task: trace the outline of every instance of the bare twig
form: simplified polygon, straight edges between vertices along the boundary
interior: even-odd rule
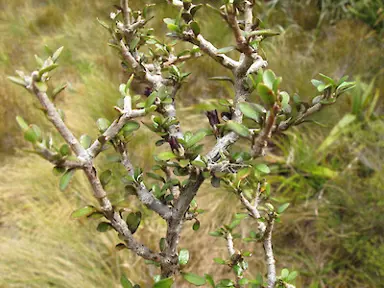
[[[196,37],[194,35],[192,31],[188,31],[183,33],[183,37],[182,39],[191,43],[197,46],[204,52],[213,59],[225,67],[231,70],[233,70],[239,65],[238,62],[229,57],[224,54],[219,54],[217,49],[212,43],[207,40],[200,34]]]
[[[101,151],[104,143],[114,138],[121,130],[128,121],[134,118],[141,117],[145,115],[146,114],[145,109],[137,109],[133,110],[129,113],[125,113],[119,116],[108,128],[87,150],[88,155],[92,158],[96,157]]]
[[[263,235],[264,234],[266,230],[266,225],[262,222],[258,220],[262,217],[261,216],[256,205],[252,205],[246,198],[243,194],[244,193],[239,193],[239,196],[240,200],[246,209],[247,209],[251,216],[253,218],[257,221],[258,225],[258,229],[261,235]],[[255,203],[257,203],[256,200]]]
[[[264,248],[267,267],[267,288],[273,288],[275,287],[276,279],[276,269],[272,243],[272,234],[274,223],[274,217],[270,215],[269,216],[269,217],[264,236],[263,246]]]
[[[137,195],[142,204],[143,204],[160,215],[162,218],[166,220],[170,218],[172,213],[171,209],[159,200],[148,190],[143,182],[140,182],[136,188]],[[122,158],[121,162],[130,176],[134,176],[134,168],[129,158],[128,152],[126,148],[124,143],[119,143],[115,146],[117,151],[121,154]]]

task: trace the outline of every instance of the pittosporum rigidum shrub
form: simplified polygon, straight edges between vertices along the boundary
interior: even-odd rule
[[[18,115],[17,120],[26,140],[30,142],[35,152],[53,164],[55,173],[61,174],[60,190],[66,189],[75,173],[81,170],[86,175],[99,206],[88,205],[73,212],[72,218],[99,218],[98,232],[114,230],[121,240],[116,249],[128,249],[160,268],[156,279],[153,287],[171,287],[178,276],[189,285],[219,287],[291,287],[298,272],[285,269],[276,272],[272,241],[272,234],[275,225],[288,207],[289,203],[276,205],[272,195],[271,186],[264,178],[271,170],[263,161],[271,137],[283,133],[292,126],[311,121],[310,116],[338,100],[340,95],[355,85],[345,77],[336,80],[321,74],[321,80],[311,80],[318,92],[308,104],[296,94],[292,95],[280,89],[281,78],[267,68],[268,62],[259,53],[263,40],[268,37],[277,36],[278,32],[262,28],[259,21],[253,14],[254,0],[222,0],[219,6],[195,4],[190,0],[172,0],[169,4],[177,7],[179,12],[176,18],[165,18],[164,22],[168,29],[167,41],[163,42],[155,36],[148,10],[155,8],[145,4],[140,11],[131,11],[127,0],[122,0],[110,17],[109,23],[98,21],[110,34],[109,46],[115,50],[125,70],[131,75],[128,82],[120,85],[119,90],[121,97],[115,107],[117,117],[111,122],[102,118],[97,120],[99,135],[93,140],[85,134],[77,138],[66,125],[63,111],[54,105],[57,96],[66,86],[50,87],[51,74],[58,66],[58,62],[63,46],[45,60],[36,57],[38,68],[29,74],[17,70],[18,76],[8,78],[28,90],[39,102],[48,119],[62,138],[61,143],[55,143],[51,134],[43,132],[36,124],[28,124]],[[182,272],[189,260],[189,251],[178,247],[182,226],[191,220],[194,231],[200,228],[199,218],[204,217],[194,198],[205,181],[209,181],[213,187],[222,187],[235,194],[245,210],[234,215],[232,223],[225,223],[210,235],[224,239],[228,252],[227,259],[214,258],[216,263],[230,267],[234,275],[228,279],[214,280],[214,276]],[[188,61],[192,62],[199,57],[210,57],[231,72],[232,77],[214,77],[209,80],[228,81],[234,90],[234,99],[216,99],[222,109],[205,112],[210,129],[196,127],[196,132],[185,131],[180,124],[175,103],[176,96],[182,85],[188,85],[188,71],[183,71],[183,62]],[[98,171],[93,162],[99,154],[112,149],[120,155],[118,161],[125,169],[125,175],[121,180],[125,187],[125,202],[129,195],[137,197],[143,205],[154,212],[151,217],[161,217],[167,227],[166,235],[159,235],[159,247],[155,252],[136,239],[134,235],[143,217],[140,211],[128,210],[109,198],[105,188],[113,176],[112,170]],[[231,47],[216,47],[201,34],[200,26],[195,17],[203,7],[214,9],[233,33],[235,41]],[[165,150],[155,156],[156,165],[145,173],[131,161],[130,154],[138,151],[130,151],[129,142],[139,128],[152,130],[154,142],[147,145],[166,146]],[[247,258],[252,256],[250,252],[237,250],[234,239],[259,243],[265,254],[266,276],[247,279],[244,274],[248,268]],[[142,95],[135,95],[131,86],[133,79],[146,84],[146,88]],[[240,224],[254,227],[249,235],[241,235],[235,231]],[[121,280],[122,287],[139,287],[123,276]],[[232,149],[240,139],[243,144],[242,152]],[[184,50],[177,49],[175,44],[185,41]],[[236,59],[227,55],[231,51],[239,55]],[[211,144],[206,147],[200,142],[204,141]]]

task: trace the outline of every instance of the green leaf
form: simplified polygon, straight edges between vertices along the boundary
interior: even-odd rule
[[[219,231],[213,231],[208,233],[210,234],[208,235],[215,237],[219,237],[223,236],[223,233]]]
[[[97,229],[96,227],[97,231],[102,232],[106,232],[114,228],[112,226],[109,222],[100,222],[97,227]]]
[[[57,87],[53,90],[51,95],[52,99],[55,99],[59,93],[60,94],[63,90],[64,92],[65,88],[69,85],[65,83],[65,84],[62,85]]]
[[[35,85],[37,89],[41,92],[46,92],[48,88],[47,84],[44,82],[34,82]]]
[[[62,46],[56,50],[53,54],[52,57],[52,61],[55,62],[57,61],[61,54],[64,48],[64,46]]]
[[[201,168],[206,168],[207,166],[208,165],[204,162],[200,160],[195,160],[191,161],[191,164],[194,166]]]
[[[21,116],[16,116],[16,120],[21,129],[24,131],[28,130],[29,126]]]
[[[190,163],[188,159],[181,159],[179,162],[180,166],[183,168],[187,167],[189,164]]]
[[[249,137],[250,133],[248,128],[242,124],[234,122],[234,121],[231,120],[227,122],[226,127],[230,130],[234,132],[243,137]]]
[[[140,41],[140,37],[133,37],[133,38],[129,44],[130,51],[133,51],[137,46]]]
[[[71,216],[74,220],[75,219],[88,216],[92,214],[98,210],[93,206],[90,206],[88,205],[72,212]]]
[[[147,176],[152,178],[158,180],[165,182],[165,179],[161,176],[155,173],[149,172],[146,173]]]
[[[107,185],[110,181],[112,178],[112,171],[108,169],[101,173],[101,174],[99,178],[101,183],[103,187]]]
[[[311,82],[318,90],[319,88],[317,87],[324,85],[325,85],[324,82],[321,81],[316,79],[312,79]]]
[[[285,268],[283,270],[282,268],[281,275],[282,280],[283,279],[287,278],[289,274],[289,270]]]
[[[223,279],[218,283],[219,285],[217,286],[222,287],[234,287],[234,284],[232,280],[228,279]]]
[[[59,66],[58,64],[52,64],[50,65],[45,67],[40,70],[39,71],[39,77],[42,77],[43,74],[49,72],[53,70]]]
[[[207,281],[211,286],[211,287],[215,288],[215,284],[213,278],[210,274],[205,274],[205,277]]]
[[[162,252],[164,251],[166,246],[165,247],[166,243],[166,239],[165,238],[161,238],[159,242],[159,247],[161,252]]]
[[[191,147],[203,139],[207,134],[208,133],[204,130],[200,130],[202,131],[199,131],[190,138],[187,142],[185,146],[186,148],[190,148]]]
[[[231,51],[235,50],[236,47],[234,46],[228,46],[230,47],[225,47],[221,48],[216,51],[218,55],[219,54],[225,54]]]
[[[131,120],[127,122],[124,126],[122,130],[126,133],[130,133],[139,129],[140,128],[140,124],[138,122]]]
[[[186,265],[188,263],[189,259],[189,251],[186,249],[181,249],[179,252],[178,260],[180,265]]]
[[[268,69],[269,70],[264,71],[263,76],[263,81],[266,86],[270,89],[272,90],[273,88],[274,83],[276,79],[276,76],[273,71]]]
[[[31,128],[31,136],[33,133],[34,141],[35,142],[37,141],[40,142],[42,141],[42,133],[40,129],[37,125],[33,124],[31,124],[27,131],[24,133],[27,133]]]
[[[336,84],[335,82],[332,78],[321,73],[318,74],[325,79],[326,81],[327,79],[328,84],[334,85]]]
[[[280,94],[281,99],[281,103],[282,107],[286,107],[284,106],[288,105],[290,98],[289,94],[285,91],[281,91]]]
[[[198,221],[197,218],[194,224],[193,223],[192,229],[195,231],[199,230],[200,226],[200,221]]]
[[[67,156],[71,154],[71,149],[69,145],[65,143],[66,144],[64,144],[60,147],[60,151],[59,149],[61,155],[63,156]]]
[[[230,102],[226,99],[219,99],[218,102],[220,105],[230,107],[232,106],[231,102]],[[213,78],[215,78],[214,76]]]
[[[53,169],[53,174],[56,176],[58,176],[64,173],[65,173],[66,169],[67,168],[55,166]]]
[[[175,281],[171,278],[165,278],[160,280],[154,284],[153,288],[171,288],[171,287],[174,282]]]
[[[175,19],[168,18],[164,18],[163,21],[165,24],[175,24]]]
[[[225,265],[226,263],[226,261],[224,259],[220,258],[214,258],[213,261],[218,264]]]
[[[128,215],[126,220],[128,227],[132,234],[134,234],[138,228],[140,224],[142,216],[141,212],[139,211],[137,212],[132,212]]]
[[[75,169],[70,169],[65,172],[60,179],[59,186],[60,190],[63,191],[67,188],[75,172]]]
[[[255,167],[255,169],[256,169],[261,172],[267,174],[271,173],[270,172],[270,168],[265,164],[261,163],[259,165],[258,163]]]
[[[169,151],[167,152],[163,152],[157,155],[157,158],[162,161],[167,161],[171,159],[177,158],[177,157],[173,152],[169,152]]]
[[[123,288],[133,288],[133,286],[131,282],[129,281],[125,275],[122,275],[120,279],[120,282]]]
[[[101,133],[105,132],[108,128],[110,126],[110,122],[107,119],[103,118],[99,118],[96,123],[98,128]]]
[[[297,271],[293,271],[289,273],[288,277],[286,277],[286,281],[289,282],[293,281],[298,275],[298,272]]]
[[[197,275],[193,273],[189,273],[181,272],[182,275],[185,280],[190,283],[196,286],[201,286],[205,284],[206,284],[206,279],[203,277]]]
[[[273,92],[269,87],[262,83],[259,83],[257,86],[257,92],[259,95],[264,104],[268,106],[268,107],[272,107],[275,101],[275,96]]]
[[[239,108],[240,110],[244,115],[245,116],[258,122],[260,120],[260,116],[258,112],[251,104],[246,102],[243,102],[239,104]]]
[[[195,21],[193,21],[189,23],[190,27],[196,36],[200,34],[200,28],[197,22]]]
[[[247,278],[244,278],[240,279],[238,283],[240,284],[238,285],[245,285],[249,283],[247,282],[249,282]]]
[[[88,149],[90,146],[92,141],[90,136],[86,135],[81,135],[80,139],[79,140],[81,145],[86,149]]]
[[[273,85],[273,89],[274,93],[277,93],[281,82],[282,82],[282,77],[277,77],[274,82]]]
[[[279,214],[283,213],[288,207],[289,207],[290,203],[286,203],[282,204],[282,205],[278,207],[277,212]]]
[[[344,82],[342,83],[338,86],[336,90],[339,92],[344,92],[348,90],[352,89],[356,86],[355,84],[357,83],[353,82]]]
[[[149,108],[155,101],[156,97],[157,99],[157,93],[158,95],[157,91],[153,91],[148,97],[145,103],[145,108]]]
[[[171,24],[167,24],[167,28],[171,31],[176,32],[180,32],[180,29],[178,25],[170,23]]]
[[[26,87],[26,83],[23,79],[16,77],[12,76],[8,76],[7,78],[14,83],[21,86]]]

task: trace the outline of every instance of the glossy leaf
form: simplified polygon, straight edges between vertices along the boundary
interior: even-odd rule
[[[190,148],[191,147],[200,141],[204,139],[204,138],[207,134],[205,130],[200,130],[202,131],[199,131],[190,138],[187,142],[185,146],[186,148]]]
[[[258,121],[260,120],[260,116],[259,114],[250,103],[244,102],[243,102],[239,104],[239,108],[240,110],[244,115],[245,116],[256,121]]]
[[[277,212],[277,213],[281,214],[282,213],[289,207],[290,203],[286,203],[282,204],[282,205],[278,207]]]
[[[275,101],[275,97],[273,92],[269,87],[262,83],[259,83],[257,87],[257,92],[264,104],[265,104],[269,107],[273,106],[273,105]]]
[[[210,274],[205,274],[205,277],[207,281],[211,286],[211,287],[215,288],[215,284],[213,278]]]
[[[67,188],[75,172],[75,169],[70,169],[65,172],[60,179],[59,186],[60,190],[63,191]]]
[[[186,265],[188,263],[189,259],[189,251],[186,249],[181,249],[179,252],[178,260],[180,265]]]
[[[44,73],[50,72],[51,71],[55,69],[60,65],[56,64],[52,64],[50,65],[49,65],[45,67],[40,70],[39,71],[39,77],[42,77]]]
[[[133,288],[133,285],[132,284],[125,275],[122,275],[120,279],[120,282],[123,288]]]
[[[64,48],[64,46],[59,47],[53,54],[52,57],[52,61],[55,62],[57,61],[61,54]]]
[[[169,152],[170,151],[166,152],[163,152],[157,155],[157,157],[158,159],[163,161],[167,161],[171,159],[173,159],[177,157],[173,152]]]
[[[206,284],[206,279],[203,277],[197,275],[193,273],[185,273],[181,272],[182,275],[185,280],[190,283],[196,286],[201,286],[205,284]]]
[[[93,206],[91,206],[87,205],[73,212],[72,211],[71,218],[75,219],[88,216],[92,214],[98,210]]]
[[[159,242],[159,247],[161,252],[165,250],[166,244],[166,240],[165,238],[161,238]]]
[[[24,131],[28,130],[29,126],[28,125],[25,121],[21,116],[17,116],[16,119],[17,122],[21,129]]]
[[[258,164],[255,166],[255,170],[256,169],[261,172],[267,174],[271,173],[270,172],[270,168],[265,164],[261,163],[262,164]]]
[[[82,148],[88,149],[90,146],[92,141],[90,136],[86,135],[81,135],[79,140],[81,145],[84,147]]]
[[[192,30],[196,36],[200,34],[200,28],[197,22],[196,21],[192,21],[190,24],[190,26]]]
[[[71,149],[69,145],[65,143],[66,144],[63,144],[60,148],[60,154],[63,156],[67,156],[71,154]]]
[[[132,234],[134,234],[138,228],[140,224],[142,215],[140,211],[136,212],[132,212],[128,215],[126,220],[128,227]]]
[[[263,76],[263,81],[266,86],[270,89],[272,90],[273,88],[276,77],[276,76],[273,71],[268,69],[269,70],[264,71]]]
[[[166,279],[162,279],[158,281],[154,284],[153,288],[171,288],[173,283],[174,283],[174,280],[171,278],[164,278]]]
[[[110,123],[107,119],[103,118],[99,118],[96,123],[99,130],[99,131],[103,133],[104,132],[107,130],[110,124]]]
[[[23,79],[16,77],[12,76],[8,76],[7,78],[14,83],[21,86],[26,87],[26,83]]]
[[[140,128],[140,124],[138,122],[131,120],[129,121],[124,125],[123,130],[124,132],[129,133],[130,133],[139,129]]]
[[[198,221],[197,218],[194,224],[193,223],[192,229],[195,231],[199,230],[200,226],[200,221]]]
[[[99,178],[102,185],[102,186],[106,186],[110,181],[112,178],[112,171],[108,169],[108,170],[103,171],[101,174]]]
[[[61,92],[65,90],[65,89],[68,85],[69,84],[64,84],[62,85],[57,87],[53,90],[51,95],[52,99],[55,99]]]
[[[243,124],[237,123],[231,120],[227,122],[226,127],[230,130],[243,137],[248,137],[250,134],[249,129],[245,126]]]
[[[97,229],[96,227],[97,231],[102,232],[106,232],[114,228],[112,226],[109,222],[100,222],[97,227]]]

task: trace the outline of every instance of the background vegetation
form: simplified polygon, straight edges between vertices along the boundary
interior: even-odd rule
[[[323,111],[316,119],[322,125],[308,124],[279,137],[268,158],[274,173],[270,177],[279,200],[292,202],[281,223],[276,226],[274,240],[277,265],[300,271],[297,287],[384,287],[384,176],[383,172],[384,154],[383,94],[384,84],[384,4],[379,0],[333,1],[323,0],[283,1],[259,1],[260,19],[264,25],[281,30],[281,35],[265,43],[263,48],[272,69],[284,78],[284,89],[308,99],[316,94],[310,82],[320,72],[333,77],[348,74],[358,82],[357,88],[337,104]],[[74,209],[93,201],[87,182],[79,172],[65,198],[60,191],[50,164],[34,155],[26,152],[28,146],[17,127],[15,115],[23,115],[28,122],[49,126],[40,111],[32,108],[38,103],[27,92],[11,84],[5,77],[17,69],[27,70],[35,65],[34,54],[43,54],[62,45],[66,46],[55,81],[68,83],[68,90],[60,96],[59,105],[66,113],[68,125],[78,136],[82,134],[97,135],[95,120],[100,117],[111,118],[115,115],[112,107],[119,97],[118,84],[127,79],[113,50],[106,46],[108,34],[97,24],[96,17],[106,18],[116,2],[106,0],[84,1],[34,0],[0,0],[0,30],[2,37],[0,45],[0,117],[0,252],[0,287],[118,287],[121,274],[125,273],[135,282],[147,287],[158,270],[127,251],[117,252],[114,247],[118,238],[112,233],[95,233],[96,222],[70,220],[69,215]],[[184,229],[181,246],[189,249],[192,256],[190,270],[198,273],[208,266],[210,272],[226,274],[227,270],[212,262],[212,258],[226,255],[225,244],[207,234],[223,221],[227,221],[238,207],[230,205],[235,196],[207,186],[199,193],[197,201],[206,212],[201,219],[201,229],[195,233],[190,226]],[[185,68],[193,73],[178,97],[183,126],[194,131],[193,123],[202,122],[203,111],[212,105],[210,99],[219,96],[224,98],[230,95],[230,88],[206,81],[207,77],[225,75],[221,67],[204,57]],[[225,47],[232,37],[217,15],[208,10],[199,14],[199,20],[207,37],[218,46]],[[132,143],[132,151],[138,151],[133,160],[145,169],[152,165],[152,148],[145,145],[152,137],[151,132],[141,132]],[[148,222],[135,234],[152,247],[158,246],[157,232],[165,229],[162,220]],[[177,13],[159,0],[153,11],[158,35],[166,30],[161,20],[162,14]],[[259,245],[250,247],[256,256],[250,264],[264,274]],[[109,185],[108,192],[120,198],[118,179],[114,185]],[[97,160],[104,165],[118,165],[106,157]],[[135,0],[133,5],[142,5],[143,1]],[[144,215],[151,213],[143,208]]]

